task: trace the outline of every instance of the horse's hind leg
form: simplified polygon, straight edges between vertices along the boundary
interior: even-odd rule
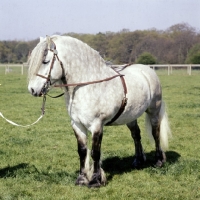
[[[155,156],[156,162],[155,166],[157,167],[161,167],[162,166],[165,161],[166,163],[166,158],[165,154],[162,150],[160,144],[160,123],[156,120],[157,122],[152,123],[152,134],[154,138],[155,142],[156,151]]]
[[[156,163],[155,166],[160,167],[162,166],[165,161],[166,163],[166,157],[164,152],[162,151],[160,143],[160,121],[161,123],[160,115],[160,111],[162,102],[160,101],[158,101],[155,105],[157,106],[152,107],[146,111],[152,127],[152,134],[155,141],[155,146],[156,150],[155,155],[155,159]]]
[[[140,131],[139,127],[137,123],[137,120],[136,120],[132,122],[127,124],[127,127],[130,129],[133,140],[134,138],[135,150],[135,157],[133,163],[133,167],[137,168],[141,168],[145,161],[146,161],[146,157],[143,151],[143,150],[141,142],[141,138]]]

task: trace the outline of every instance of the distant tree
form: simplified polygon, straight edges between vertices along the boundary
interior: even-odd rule
[[[156,64],[156,59],[153,55],[148,52],[145,52],[141,54],[137,60],[137,63],[142,64]]]
[[[200,64],[200,43],[195,45],[189,50],[189,51],[186,61],[186,63],[191,64]]]
[[[127,33],[131,31],[129,29],[125,29],[125,28],[121,30],[120,33]]]
[[[68,35],[78,39],[86,43],[93,48],[99,52],[102,57],[106,60],[112,61],[113,64],[135,63],[141,60],[140,56],[147,52],[153,56],[152,62],[148,61],[148,63],[154,63],[154,62],[162,64],[168,63],[170,64],[195,63],[200,62],[198,61],[199,55],[199,51],[196,50],[195,44],[200,44],[200,34],[197,30],[186,23],[180,23],[172,26],[165,30],[158,30],[154,29],[130,31],[129,29],[123,29],[116,33],[107,31],[109,32],[95,34],[67,33],[62,35]],[[0,63],[13,63],[26,62],[27,58],[29,54],[39,41],[39,39],[29,41],[0,41]],[[144,63],[144,60],[141,61]]]
[[[18,58],[20,62],[25,62],[27,59],[27,57],[29,53],[29,47],[27,43],[28,42],[21,42],[17,44],[15,48],[15,52],[17,56],[17,58]]]
[[[92,38],[94,39],[90,42],[92,43],[91,45],[94,49],[98,51],[103,58],[106,58],[107,56],[107,43],[108,45],[106,34],[99,32],[99,33],[95,35],[96,36]]]
[[[197,42],[196,36],[196,32],[195,28],[191,27],[189,24],[185,23],[179,23],[181,24],[176,24],[167,29],[166,33],[168,33],[170,38],[173,40],[173,45],[171,51],[173,52],[175,63],[184,63],[185,61],[190,48]]]
[[[194,55],[193,56],[191,59],[191,63],[194,64],[200,64],[200,51],[198,52]]]

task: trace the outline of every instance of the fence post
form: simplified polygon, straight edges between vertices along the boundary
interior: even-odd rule
[[[168,75],[170,75],[170,65],[168,65]]]
[[[6,65],[5,68],[5,76],[8,72],[9,74],[10,68],[9,70],[9,65]]]
[[[23,74],[24,62],[21,67],[21,73],[23,76]]]

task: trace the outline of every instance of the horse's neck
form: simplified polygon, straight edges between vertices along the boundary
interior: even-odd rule
[[[84,45],[80,48],[75,48],[69,49],[67,53],[66,51],[66,56],[64,61],[64,65],[67,76],[67,82],[70,83],[79,83],[93,81],[104,79],[109,77],[115,74],[115,72],[106,65],[104,61],[101,57],[97,52],[86,45]]]

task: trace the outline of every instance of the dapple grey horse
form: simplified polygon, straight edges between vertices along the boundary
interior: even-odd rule
[[[74,38],[67,36],[59,36],[55,35],[50,37],[42,38],[33,50],[29,60],[28,82],[28,89],[33,96],[45,96],[48,92],[50,88],[56,85],[64,88],[67,108],[71,120],[71,124],[77,140],[78,146],[78,152],[80,159],[80,170],[79,175],[76,181],[76,185],[86,185],[90,187],[98,187],[106,184],[106,178],[100,163],[101,151],[101,144],[103,136],[103,127],[107,125],[112,126],[126,124],[130,130],[135,146],[135,156],[133,162],[133,167],[139,167],[145,162],[146,158],[142,147],[139,127],[136,120],[145,112],[146,116],[147,128],[150,134],[152,134],[155,141],[155,162],[156,166],[161,167],[166,160],[165,152],[161,148],[167,148],[168,144],[168,136],[170,133],[167,116],[162,98],[162,94],[160,82],[155,72],[147,66],[141,64],[125,66],[119,69],[108,67],[106,63],[99,53],[84,43]],[[87,131],[91,132],[92,136],[92,148],[90,152],[87,146]],[[92,166],[90,166],[89,161],[90,154],[93,160]]]

